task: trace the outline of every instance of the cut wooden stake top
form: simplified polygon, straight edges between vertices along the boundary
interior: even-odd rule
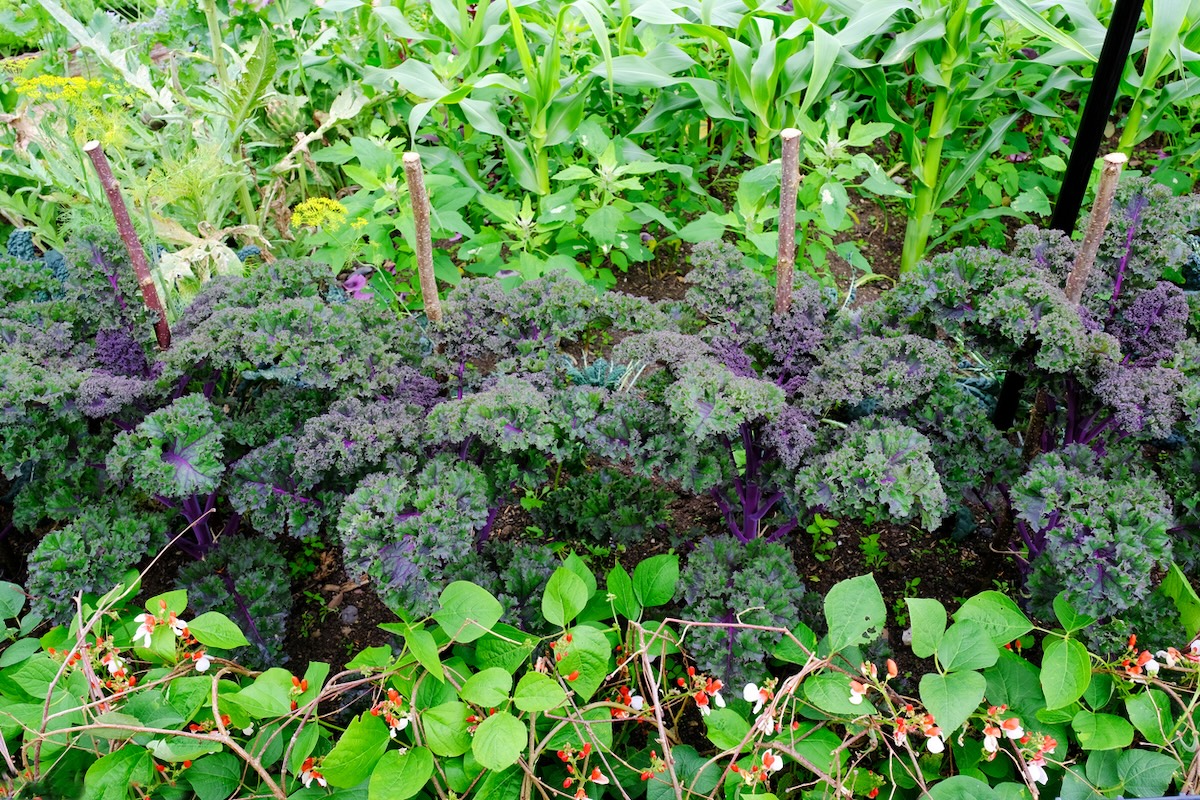
[[[427,317],[434,322],[442,321],[442,314],[433,267],[429,201],[424,182],[420,154],[413,152],[406,152],[402,158],[413,211],[416,234],[416,251],[418,270],[423,300]]]
[[[778,245],[776,279],[775,313],[782,314],[789,311],[794,284],[796,210],[799,176],[799,144],[801,132],[794,128],[785,128],[780,134],[782,141],[781,180],[781,191],[778,228]]]
[[[1122,168],[1128,159],[1125,154],[1117,152],[1105,156],[1100,180],[1084,237],[1072,269],[1066,281],[1065,292],[1069,301],[1077,305],[1080,303],[1085,286],[1108,224],[1112,205]]]
[[[116,223],[117,230],[125,246],[140,286],[146,307],[157,316],[155,327],[157,343],[161,350],[169,349],[171,336],[165,311],[154,284],[143,248],[138,238],[117,182],[99,141],[93,140],[83,145],[83,150],[90,157],[104,190]]]

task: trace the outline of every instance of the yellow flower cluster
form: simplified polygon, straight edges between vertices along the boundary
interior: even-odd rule
[[[67,77],[43,74],[29,78],[15,78],[14,83],[19,93],[34,102],[60,102],[73,106],[94,106],[97,102],[94,94],[105,87],[102,80],[79,77]]]
[[[316,197],[303,201],[294,208],[291,222],[292,226],[309,226],[331,230],[335,230],[344,224],[348,213],[346,208],[340,203],[330,198]]]

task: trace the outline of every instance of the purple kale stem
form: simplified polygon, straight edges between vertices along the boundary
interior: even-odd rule
[[[484,525],[477,534],[476,539],[476,546],[481,545],[490,538],[492,528],[500,510],[499,506],[489,508],[487,520]]]
[[[798,526],[798,519],[794,517],[792,519],[781,526],[767,537],[767,542],[775,542],[791,532]]]
[[[1131,202],[1132,218],[1131,225],[1127,234],[1125,251],[1119,262],[1112,297],[1110,303],[1110,319],[1116,314],[1116,304],[1121,292],[1125,271],[1132,253],[1132,244],[1140,225],[1141,214],[1149,202],[1144,195],[1139,195]]]
[[[236,606],[244,619],[253,638],[259,646],[263,648],[264,653],[270,652],[268,648],[242,596],[237,590],[232,578],[225,570],[218,572]]]
[[[1092,428],[1079,437],[1078,442],[1081,444],[1089,444],[1097,437],[1115,424],[1115,418],[1110,416],[1098,423]]]

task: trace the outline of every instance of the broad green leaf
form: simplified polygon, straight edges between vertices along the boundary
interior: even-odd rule
[[[586,605],[588,598],[587,588],[582,579],[565,567],[560,567],[552,575],[547,583],[542,600],[542,612],[546,619],[556,626],[565,627]]]
[[[459,693],[463,700],[484,707],[493,707],[501,705],[508,699],[508,694],[512,687],[512,675],[503,669],[496,667],[491,667],[483,670],[470,677],[463,685]]]
[[[718,748],[722,750],[729,749],[735,750],[740,748],[744,739],[750,730],[750,724],[740,715],[728,708],[714,708],[704,718],[709,740]]]
[[[584,583],[587,589],[589,599],[597,590],[597,581],[591,570],[583,560],[573,551],[564,559],[563,566],[575,573]]]
[[[434,766],[433,757],[428,748],[419,746],[411,748],[403,754],[395,750],[389,750],[381,757],[371,774],[368,790],[368,800],[406,800],[420,792],[433,774]]]
[[[1054,638],[1049,644],[1045,645],[1040,675],[1040,682],[1048,709],[1061,708],[1077,701],[1085,692],[1091,679],[1091,664],[1090,657],[1084,645],[1073,639]]]
[[[817,647],[817,639],[812,630],[800,622],[797,627],[791,631],[792,637],[784,636],[774,650],[773,656],[778,659],[790,663],[803,665],[808,662],[810,655],[816,653]]]
[[[886,608],[878,587],[872,575],[866,575],[840,582],[831,589],[824,600],[824,611],[829,630],[828,639],[831,652],[838,652],[848,647],[872,641],[884,625],[886,618]]]
[[[592,178],[593,174],[591,170],[585,167],[578,165],[571,165],[556,173],[551,178],[555,180],[587,180]]]
[[[462,755],[471,747],[471,740],[466,719],[472,712],[469,706],[460,702],[450,702],[426,710],[419,715],[426,739],[425,743],[436,756],[450,757]]]
[[[1121,749],[1130,745],[1133,739],[1134,729],[1130,723],[1121,717],[1114,715],[1081,710],[1076,714],[1071,723],[1082,748],[1086,750],[1108,750]]]
[[[1079,613],[1069,602],[1066,598],[1066,591],[1057,594],[1053,602],[1053,610],[1057,619],[1067,633],[1072,633],[1087,627],[1095,622],[1095,618]]]
[[[1175,726],[1169,697],[1161,690],[1150,688],[1145,691],[1126,697],[1124,701],[1127,715],[1130,721],[1149,743],[1165,747]]]
[[[938,600],[919,598],[907,598],[905,602],[908,608],[912,631],[912,649],[914,654],[920,658],[929,658],[936,650],[946,629],[947,615],[943,606]]]
[[[1032,630],[1033,625],[1019,608],[1015,602],[1000,592],[992,591],[985,591],[968,599],[953,616],[956,621],[971,620],[981,625],[990,637],[993,643],[1000,646],[1011,642]]]
[[[434,638],[430,632],[422,628],[410,626],[405,636],[405,643],[413,657],[435,678],[439,681],[444,680],[444,672],[440,657],[439,649]]]
[[[24,607],[26,598],[23,590],[17,584],[0,581],[0,621],[17,618]]]
[[[531,712],[549,711],[562,705],[566,699],[566,694],[558,683],[545,674],[531,671],[525,674],[518,683],[513,695],[515,706],[522,711]]]
[[[439,599],[440,609],[433,616],[441,628],[452,641],[463,642],[473,642],[491,629],[501,617],[503,609],[499,601],[486,590],[474,584],[464,581],[454,581],[442,591]]]
[[[485,774],[474,796],[490,800],[521,800],[524,776],[524,772],[518,767],[511,767],[501,771],[493,771]]]
[[[698,800],[703,797],[711,795],[718,784],[723,773],[721,765],[702,756],[690,745],[676,745],[670,750],[676,774],[682,786],[690,790],[683,795],[688,800]],[[672,800],[676,797],[669,772],[655,773],[647,783],[647,800]]]
[[[812,676],[803,682],[805,697],[818,709],[829,714],[838,715],[857,716],[875,713],[876,709],[870,699],[869,693],[858,705],[851,702],[851,691],[850,678],[841,674],[823,672]]]
[[[987,684],[986,680],[980,673],[968,671],[950,673],[946,675],[931,673],[922,676],[919,686],[919,694],[928,712],[932,714],[944,738],[950,738],[977,708],[983,700]]]
[[[241,775],[241,762],[231,753],[217,753],[195,760],[190,768],[185,771],[184,776],[195,792],[199,800],[226,800],[239,788]]]
[[[153,739],[147,742],[146,747],[157,761],[176,763],[196,759],[202,756],[222,751],[222,746],[219,742],[199,740],[188,737],[175,736],[165,738]]]
[[[154,596],[145,602],[145,608],[151,615],[157,615],[161,613],[163,608],[162,604],[165,604],[166,611],[173,612],[178,615],[183,613],[187,606],[187,590],[174,590]]]
[[[684,242],[695,243],[717,240],[723,236],[727,227],[722,217],[709,210],[696,219],[679,229],[675,236]]]
[[[946,631],[937,649],[937,659],[942,668],[947,671],[984,669],[996,663],[999,656],[997,648],[979,624],[968,620],[953,623]]]
[[[986,783],[976,778],[964,775],[955,775],[943,780],[939,780],[931,786],[928,792],[928,797],[932,800],[1000,800],[1000,796]]]
[[[492,626],[492,632],[479,639],[476,645],[476,663],[480,668],[499,667],[512,674],[517,673],[528,661],[534,649],[537,640],[528,634],[512,626],[502,623]]]
[[[1172,563],[1166,576],[1161,583],[1161,591],[1172,599],[1180,615],[1184,628],[1190,631],[1200,630],[1200,598],[1186,577],[1177,565]]]
[[[584,222],[582,227],[585,232],[601,245],[612,246],[616,244],[619,231],[625,216],[623,212],[612,204],[606,204],[590,214]]]
[[[1118,760],[1118,774],[1124,786],[1123,794],[1129,797],[1160,797],[1165,795],[1178,764],[1175,760],[1165,754],[1133,749],[1121,753]]]
[[[207,612],[190,621],[188,625],[189,632],[203,645],[229,650],[250,644],[235,623],[219,612]]]
[[[84,777],[82,800],[125,800],[128,795],[128,787],[134,783],[144,786],[149,784],[154,774],[153,760],[146,750],[130,743],[125,746],[96,760],[88,769]]]
[[[502,770],[515,763],[528,744],[528,730],[525,724],[506,711],[487,716],[476,730],[472,744],[472,751],[480,765],[490,770]]]
[[[1091,711],[1079,711],[1070,723],[1079,739],[1079,745],[1086,750],[1118,750],[1129,745],[1133,740],[1133,726],[1122,717],[1111,714],[1095,714]]]
[[[292,686],[292,674],[281,668],[271,668],[256,678],[253,683],[234,694],[225,696],[224,700],[234,702],[253,718],[269,718],[284,715],[290,711],[292,699],[290,693]]]
[[[607,591],[615,597],[614,605],[618,613],[630,620],[636,620],[640,618],[643,609],[634,592],[631,578],[623,566],[618,562],[609,572],[606,579]]]
[[[671,601],[676,591],[679,575],[679,557],[674,554],[662,554],[640,561],[635,568],[632,579],[634,593],[639,603],[645,607],[661,606]]]
[[[332,749],[322,761],[321,771],[331,786],[346,788],[356,786],[369,776],[388,747],[391,740],[388,728],[381,718],[365,712],[351,722]]]
[[[571,641],[560,644],[566,651],[557,667],[568,688],[575,692],[580,703],[589,701],[604,680],[610,670],[611,656],[611,646],[605,636],[596,629],[583,625],[570,629]],[[572,681],[571,678],[573,673],[578,673]],[[571,577],[578,580],[573,574]]]

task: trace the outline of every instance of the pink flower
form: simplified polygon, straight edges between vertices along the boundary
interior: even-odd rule
[[[851,693],[849,699],[850,703],[857,705],[861,704],[868,690],[866,686],[857,680],[851,678],[850,685]]]

